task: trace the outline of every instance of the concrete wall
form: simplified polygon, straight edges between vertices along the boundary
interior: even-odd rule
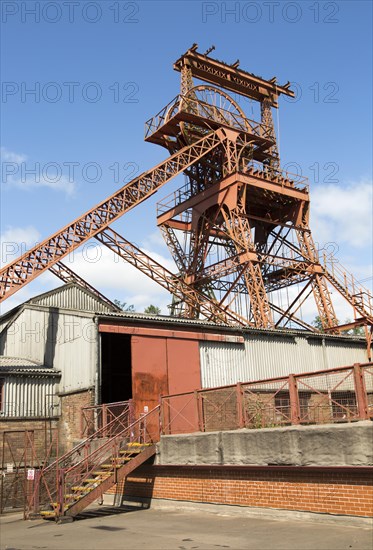
[[[283,428],[243,430],[203,433],[187,435],[162,436],[158,449],[156,463],[162,465],[277,465],[314,466],[364,466],[373,464],[373,421],[362,421],[357,423],[310,426],[292,426]]]

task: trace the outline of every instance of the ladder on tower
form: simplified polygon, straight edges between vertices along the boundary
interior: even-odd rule
[[[155,455],[156,451],[155,443],[159,441],[159,405],[132,423],[128,423],[128,415],[127,410],[48,466],[36,472],[33,488],[26,509],[26,517],[30,519],[40,517],[57,521],[71,520],[96,500],[102,499],[104,494],[142,464]],[[116,433],[112,436],[105,436]]]

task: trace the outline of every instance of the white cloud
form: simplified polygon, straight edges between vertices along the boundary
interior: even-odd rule
[[[16,153],[10,151],[4,147],[1,147],[0,150],[1,157],[3,162],[11,162],[19,164],[27,160],[27,158],[25,155]]]
[[[16,187],[26,191],[38,188],[47,188],[70,195],[74,193],[76,185],[73,178],[64,174],[67,169],[66,165],[56,162],[50,162],[44,163],[28,160],[28,157],[22,154],[16,153],[3,147],[1,148],[2,166],[2,184],[11,187]]]
[[[171,303],[171,297],[169,293],[153,280],[100,244],[91,241],[73,253],[64,261],[67,265],[88,282],[112,299],[117,299],[128,304],[134,304],[136,311],[142,312],[146,306],[153,304],[161,308],[162,313],[168,314],[167,305]],[[172,272],[175,272],[174,262],[153,251],[144,250],[151,258]]]
[[[40,233],[34,226],[31,225],[24,227],[8,226],[6,230],[0,235],[1,253],[1,265],[5,265],[25,253],[29,249],[36,245],[40,240]]]
[[[163,238],[160,230],[158,228],[158,230],[148,235],[142,242],[144,247],[149,248],[153,248],[155,247],[163,251],[168,251],[167,246]]]
[[[340,245],[346,244],[360,249],[372,247],[372,236],[373,232],[372,219],[373,183],[369,181],[363,181],[343,187],[334,184],[318,186],[311,195],[311,227],[314,233],[315,240],[322,244],[334,242]]]

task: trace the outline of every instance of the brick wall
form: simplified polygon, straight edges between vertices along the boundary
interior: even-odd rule
[[[373,517],[373,467],[336,467],[332,468],[312,467],[256,467],[238,466],[234,467],[192,466],[160,466],[144,465],[127,477],[121,487],[113,488],[112,492],[118,491],[126,498],[143,497],[218,504],[261,507],[334,514]]]
[[[94,405],[94,391],[91,389],[70,394],[60,395],[61,405],[61,417],[59,425],[59,430],[60,444],[64,451],[67,451],[71,449],[74,443],[81,439],[82,434],[81,415],[81,408],[87,406]]]
[[[58,428],[58,420],[17,419],[13,418],[0,421],[0,456],[4,463],[5,467],[7,463],[18,464],[24,460],[24,450],[27,446],[27,452],[26,461],[30,463],[31,457],[31,446],[33,445],[37,460],[42,461],[48,451],[51,441],[56,439],[56,432]],[[26,430],[33,432],[28,439],[25,435]],[[56,448],[52,448],[52,457]]]

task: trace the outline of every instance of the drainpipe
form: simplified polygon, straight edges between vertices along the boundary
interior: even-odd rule
[[[98,318],[95,316],[94,321],[96,329],[96,337],[95,370],[95,405],[100,404],[101,398],[101,340],[101,336],[99,332],[98,323]]]
[[[322,338],[322,349],[323,355],[324,369],[327,370],[330,368],[330,367],[327,350],[325,340],[325,338]]]

